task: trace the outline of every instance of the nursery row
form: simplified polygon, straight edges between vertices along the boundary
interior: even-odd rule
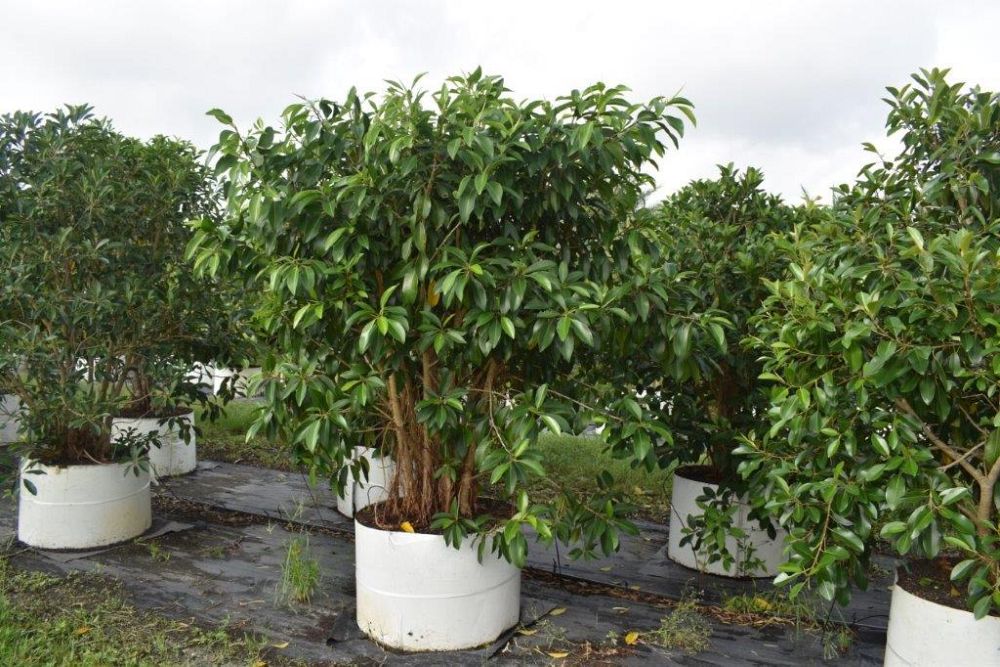
[[[501,79],[475,70],[432,91],[393,82],[383,92],[292,104],[277,123],[240,128],[221,109],[208,112],[225,127],[207,158],[183,140],[126,138],[84,106],[0,119],[0,379],[7,472],[20,479],[19,539],[41,548],[81,548],[130,539],[150,527],[149,479],[194,469],[194,407],[211,421],[238,392],[262,397],[246,436],[286,442],[288,460],[340,495],[340,510],[356,517],[357,625],[381,645],[408,650],[458,649],[489,643],[519,620],[520,574],[531,539],[565,542],[573,559],[611,554],[634,528],[623,489],[607,471],[585,498],[555,479],[544,501],[531,492],[548,474],[539,435],[594,431],[609,454],[638,468],[675,470],[669,548],[671,558],[691,568],[724,576],[773,578],[794,597],[807,590],[844,605],[867,580],[873,554],[890,550],[904,559],[893,594],[886,664],[907,664],[917,655],[936,663],[976,664],[1000,655],[1000,96],[947,81],[947,70],[924,70],[888,93],[887,128],[900,150],[889,158],[875,151],[854,182],[834,187],[832,204],[809,199],[794,205],[765,190],[760,170],[721,165],[717,178],[695,181],[656,205],[646,205],[652,170],[695,121],[693,104],[680,96],[634,103],[625,88],[597,84],[551,101],[515,101]],[[191,368],[260,368],[249,382],[233,373],[206,393]]]

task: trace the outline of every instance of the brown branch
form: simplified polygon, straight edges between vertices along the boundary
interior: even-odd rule
[[[986,477],[966,460],[962,460],[962,455],[944,441],[931,429],[929,425],[920,418],[906,399],[900,398],[895,400],[896,406],[918,423],[924,436],[931,442],[933,446],[958,462],[961,466],[978,484],[983,485],[986,481]]]

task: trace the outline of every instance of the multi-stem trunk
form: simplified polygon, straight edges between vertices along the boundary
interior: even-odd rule
[[[396,465],[396,474],[390,488],[390,498],[387,504],[388,515],[400,521],[405,520],[418,527],[428,526],[436,513],[450,511],[453,503],[457,503],[460,515],[468,517],[475,516],[478,491],[475,441],[470,441],[463,454],[457,449],[458,443],[441,443],[439,436],[417,420],[416,404],[435,395],[439,389],[438,360],[431,350],[422,355],[420,369],[410,378],[399,372],[390,374],[387,381],[387,412],[390,418],[389,431],[392,436],[392,452]],[[495,404],[493,393],[500,367],[491,359],[482,370],[471,374],[472,393],[466,406],[469,411],[493,411]],[[460,456],[454,478],[448,474],[437,474],[448,454]]]

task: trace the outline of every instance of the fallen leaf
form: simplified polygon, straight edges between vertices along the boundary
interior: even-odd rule
[[[87,626],[82,626],[78,628],[77,628],[75,632],[75,635],[79,636],[84,635],[90,632],[91,628]]]
[[[557,607],[559,608],[555,608],[549,612],[550,617],[551,616],[558,616],[564,614],[567,610],[566,608],[562,607]]]
[[[960,597],[961,593],[956,587],[952,586],[950,590],[949,595],[952,597]]]
[[[287,641],[286,641],[278,643],[272,644],[273,647],[277,649],[284,649],[288,647],[289,646],[289,642]]]
[[[628,588],[632,590],[640,590],[640,585],[630,585]]]
[[[629,609],[628,607],[618,606],[614,606],[616,607],[612,607],[612,610],[620,614],[626,613],[630,610]]]
[[[266,661],[259,659],[258,659],[254,662],[253,662],[251,667],[268,667],[268,663]]]
[[[602,572],[607,572],[611,571],[612,567],[613,566],[605,566],[598,569]]]
[[[639,637],[639,633],[636,631],[630,631],[625,635],[624,640],[625,644],[630,645],[634,645],[638,643]]]
[[[405,521],[400,524],[400,529],[407,533],[416,533],[411,523],[407,521]]]
[[[521,628],[517,631],[519,635],[531,636],[537,633],[539,631],[536,629]]]
[[[549,656],[556,659],[560,659],[568,657],[569,653],[562,651],[552,651],[547,653]]]

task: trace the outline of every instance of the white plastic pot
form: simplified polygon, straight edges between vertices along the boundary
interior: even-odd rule
[[[36,465],[29,470],[41,470],[44,474],[27,473],[30,464],[26,461],[21,464],[22,476],[34,485],[36,493],[32,494],[21,483],[19,493],[18,538],[23,543],[43,549],[81,549],[109,545],[139,536],[151,526],[150,475],[126,464],[73,465],[64,467]]]
[[[19,421],[18,415],[21,404],[18,398],[14,395],[5,395],[0,395],[0,446],[17,440],[18,435]]]
[[[207,373],[211,376],[213,389],[213,394],[218,394],[220,391],[225,380],[235,375],[235,371],[228,369],[211,366],[206,366]]]
[[[893,588],[888,627],[884,666],[889,667],[907,667],[949,665],[961,666],[1000,665],[1000,618],[991,615],[977,621],[971,611],[956,609],[924,599],[905,590],[897,583]]]
[[[348,517],[353,517],[354,513],[372,504],[385,500],[388,496],[388,490],[395,471],[395,463],[388,457],[377,457],[375,448],[356,447],[354,451],[354,461],[364,457],[368,462],[368,475],[365,481],[355,479],[352,473],[348,471],[347,483],[343,497],[337,496],[337,507],[338,511]]]
[[[477,556],[478,545],[466,539],[458,550],[445,544],[443,536],[380,530],[355,521],[357,619],[358,627],[381,645],[409,651],[460,650],[490,643],[519,621],[521,571],[511,564],[487,551],[481,564]]]
[[[141,436],[151,433],[159,433],[160,447],[150,446],[149,451],[149,459],[155,477],[163,477],[180,475],[192,472],[197,466],[196,436],[194,430],[194,414],[192,412],[176,417],[185,419],[191,424],[190,439],[186,444],[181,437],[178,424],[171,426],[161,418],[156,417],[142,418],[115,418],[112,423],[112,438],[116,440],[123,438],[132,429],[134,435]]]
[[[729,535],[726,541],[727,550],[734,556],[735,561],[729,570],[725,569],[721,559],[709,564],[707,554],[697,553],[691,541],[681,546],[689,516],[702,514],[696,502],[706,488],[718,491],[718,485],[694,480],[675,473],[673,483],[670,518],[668,554],[671,559],[686,567],[710,574],[731,577],[775,577],[779,572],[779,567],[783,562],[783,549],[786,533],[779,527],[773,540],[757,522],[748,518],[750,508],[748,504],[741,502],[734,518],[735,525],[743,530],[747,536],[743,541]],[[762,567],[747,572],[743,566],[751,546],[753,550],[753,557],[763,562]]]

